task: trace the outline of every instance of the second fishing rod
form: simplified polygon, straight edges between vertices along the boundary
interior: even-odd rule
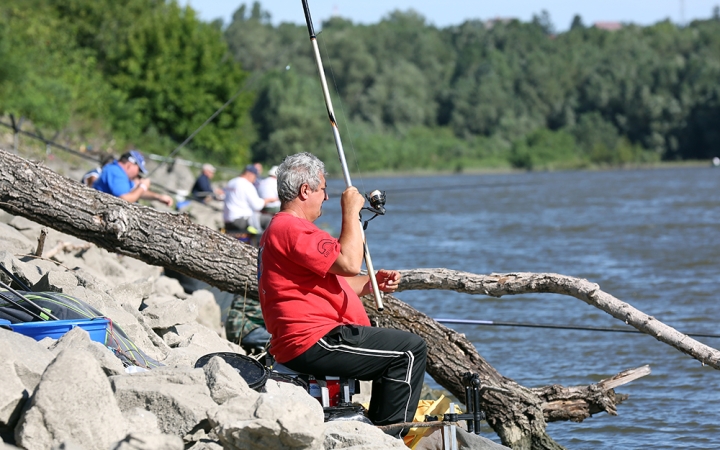
[[[317,38],[314,29],[307,0],[302,0],[303,7],[307,26],[318,70],[327,111],[331,126],[333,135],[345,182],[347,188],[353,186],[347,165],[342,143],[325,76],[321,57],[317,42]],[[365,263],[373,291],[377,310],[382,311],[384,307],[380,290],[378,286],[367,242],[363,228],[361,228],[364,250]],[[369,196],[374,207],[380,203],[379,198],[382,197],[382,202],[384,205],[384,194],[374,190]],[[380,213],[381,209],[376,208],[373,212]],[[377,199],[374,204],[371,199]]]

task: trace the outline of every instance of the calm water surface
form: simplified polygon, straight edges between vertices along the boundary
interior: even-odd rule
[[[718,300],[720,285],[720,170],[709,168],[677,168],[652,170],[352,179],[362,192],[378,189],[387,191],[387,214],[372,221],[366,233],[375,268],[403,268],[440,267],[482,274],[513,272],[552,272],[596,282],[602,290],[683,332],[720,334]],[[631,397],[618,407],[619,417],[600,414],[579,424],[567,422],[549,424],[548,431],[553,438],[570,449],[622,448],[720,449],[720,372],[646,335],[494,326],[448,325],[469,337],[483,357],[504,375],[528,387],[558,383],[567,386],[591,384],[626,369],[649,364],[653,373],[618,389]],[[498,299],[439,291],[406,291],[396,296],[431,317],[458,318],[604,327],[622,326],[607,314],[572,297],[549,294],[509,296]],[[339,228],[339,194],[344,186],[343,180],[329,180],[330,201],[326,202],[322,221]],[[711,347],[720,348],[720,338],[697,338]],[[493,431],[486,425],[483,435],[497,441]]]

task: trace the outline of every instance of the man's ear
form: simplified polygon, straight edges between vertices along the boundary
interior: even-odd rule
[[[310,189],[308,184],[302,184],[300,188],[298,196],[301,200],[305,200],[309,197]]]

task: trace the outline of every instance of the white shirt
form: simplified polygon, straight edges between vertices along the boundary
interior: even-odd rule
[[[273,198],[278,198],[277,181],[276,177],[271,176],[262,180],[258,188],[259,196],[264,199]],[[281,203],[278,199],[277,201],[267,204],[266,207],[270,208],[279,207]]]
[[[254,185],[246,179],[241,177],[237,177],[230,180],[225,190],[225,195],[223,213],[223,218],[224,222],[228,223],[240,218],[248,218],[253,216],[254,212],[262,210],[265,205],[264,199],[260,198]]]

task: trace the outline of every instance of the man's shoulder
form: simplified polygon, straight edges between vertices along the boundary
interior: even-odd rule
[[[101,170],[101,174],[105,174],[105,173],[109,175],[126,174],[123,168],[116,162],[107,165]]]
[[[312,222],[295,216],[291,214],[280,212],[273,217],[271,225],[268,229],[268,231],[272,230],[273,233],[295,234],[296,233],[321,232],[323,231]]]

